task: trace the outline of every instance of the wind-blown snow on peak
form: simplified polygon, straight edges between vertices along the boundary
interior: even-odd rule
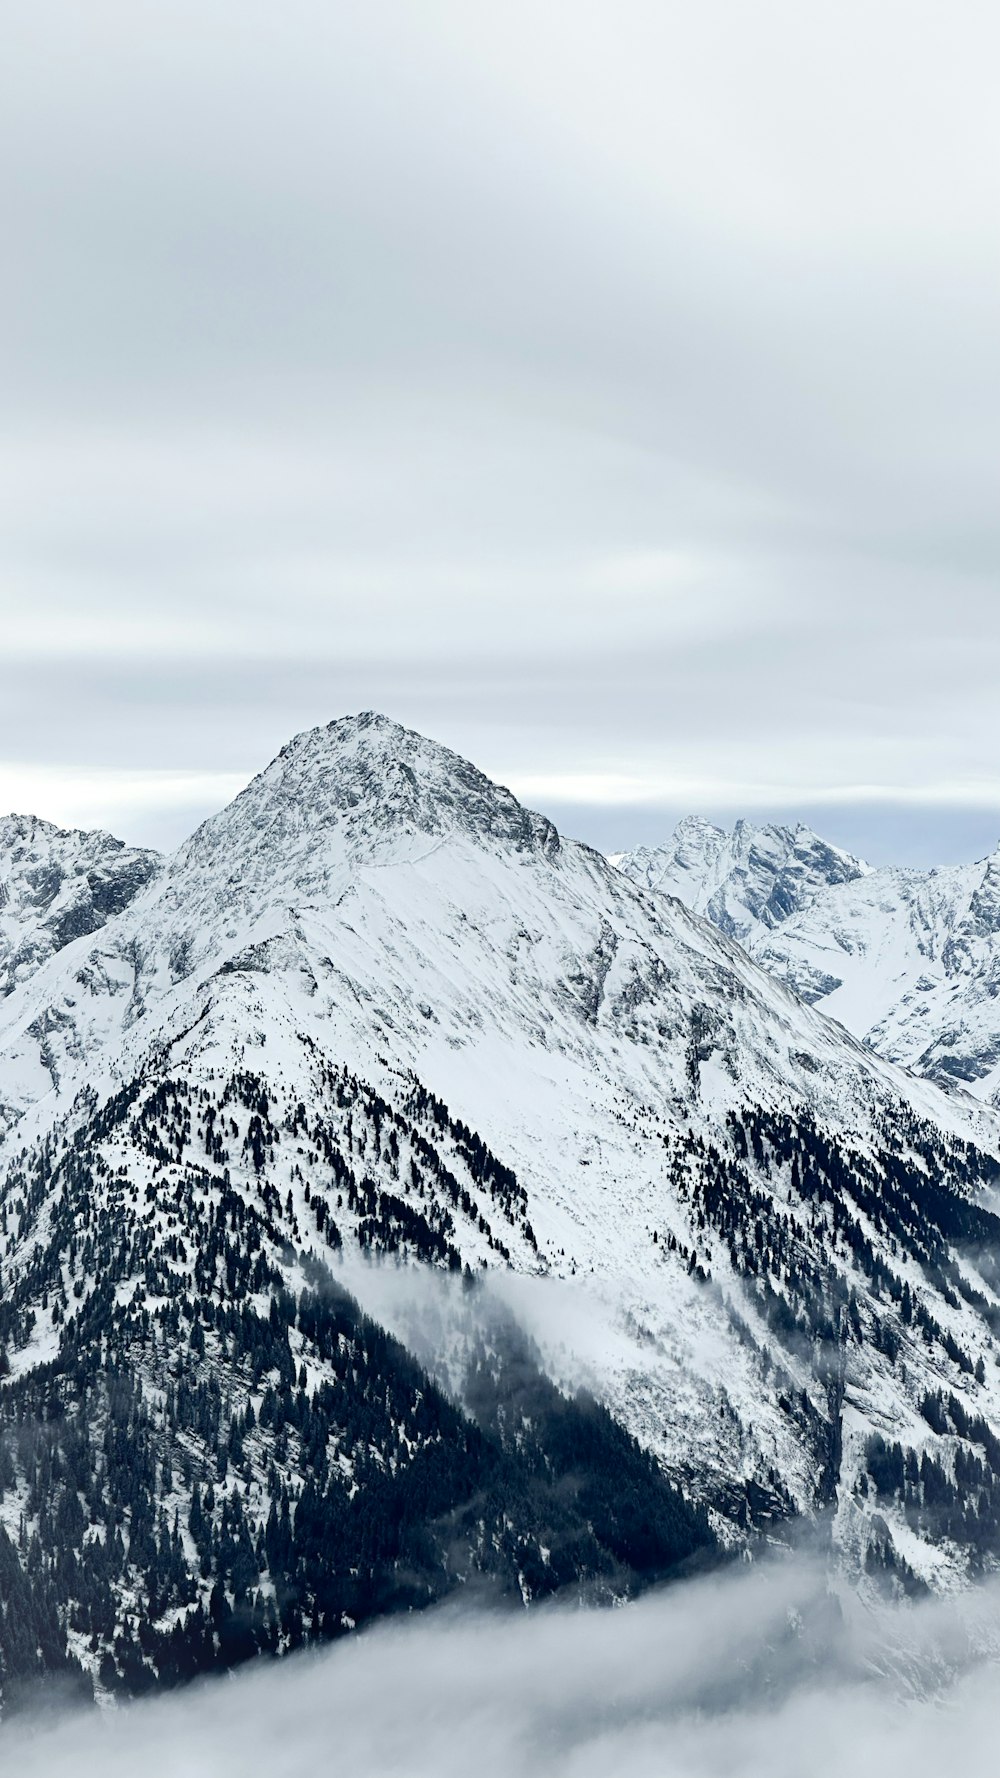
[[[730,832],[697,815],[683,818],[666,844],[653,848],[641,847],[616,856],[614,862],[631,880],[673,895],[744,945],[781,924],[831,885],[852,881],[868,873],[865,862],[825,841],[807,826],[756,825],[741,818]]]

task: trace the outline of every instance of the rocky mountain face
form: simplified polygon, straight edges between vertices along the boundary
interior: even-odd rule
[[[615,862],[631,879],[665,889],[739,939],[753,959],[806,1000],[819,1006],[882,1055],[945,1086],[958,1087],[995,1106],[1000,1105],[1000,852],[976,864],[925,871],[895,868],[869,869],[828,848],[805,829],[794,829],[804,866],[799,888],[787,893],[784,869],[777,872],[778,894],[761,904],[771,876],[760,860],[774,857],[776,834],[792,839],[794,830],[754,829],[742,822],[731,836],[696,819],[682,824],[666,848],[622,854]],[[857,867],[851,875],[826,868],[824,853]]]
[[[698,816],[682,819],[667,844],[654,848],[640,847],[611,860],[635,882],[676,897],[749,950],[793,914],[799,913],[830,887],[862,879],[870,870],[865,862],[828,844],[806,826],[755,825],[740,819],[730,833]]]
[[[75,939],[98,931],[110,918],[122,912],[158,873],[163,861],[155,852],[127,847],[108,833],[65,830],[33,816],[11,815],[0,819],[0,995],[8,995],[50,956]]]
[[[1000,1517],[1000,1293],[996,1118],[877,1057],[767,974],[708,922],[571,842],[460,758],[381,717],[364,714],[300,736],[98,931],[71,939],[0,1002],[0,1072],[8,1126],[0,1150],[0,1603],[0,1651],[8,1700],[44,1675],[133,1691],[327,1636],[472,1585],[529,1601],[565,1588],[619,1598],[690,1563],[785,1534],[803,1520],[822,1529],[844,1571],[908,1589],[952,1583],[992,1566]]]

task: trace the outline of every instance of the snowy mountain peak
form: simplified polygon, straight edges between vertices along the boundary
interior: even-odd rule
[[[810,904],[816,895],[829,887],[865,876],[869,868],[863,861],[828,843],[801,822],[792,827],[773,824],[757,825],[740,818],[730,832],[697,815],[683,819],[663,847],[634,849],[615,858],[616,865],[635,882],[676,896],[695,911],[711,919],[720,930],[744,944],[781,924],[787,918]]]
[[[425,850],[428,844],[460,831],[481,843],[493,841],[520,852],[555,852],[560,842],[552,823],[522,807],[514,796],[452,751],[375,712],[364,712],[297,735],[224,811],[203,824],[176,856],[171,875],[188,875],[192,868],[227,865],[226,876],[246,880],[262,868],[307,882],[334,864],[363,862],[384,863]]]
[[[696,814],[691,814],[681,818],[674,830],[673,839],[677,841],[689,837],[695,841],[701,836],[707,841],[725,839],[725,830],[712,822],[706,817]],[[740,822],[738,826],[744,825]]]

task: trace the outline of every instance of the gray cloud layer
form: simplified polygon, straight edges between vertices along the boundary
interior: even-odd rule
[[[339,1769],[359,1778],[545,1778],[823,1778],[936,1778],[944,1771],[987,1769],[995,1741],[996,1657],[1000,1628],[996,1590],[915,1608],[840,1611],[817,1569],[790,1564],[681,1585],[618,1612],[541,1610],[531,1616],[445,1612],[378,1630],[321,1655],[293,1659],[100,1719],[75,1717],[49,1728],[4,1731],[4,1748],[23,1778],[124,1778],[140,1770],[150,1778],[241,1778],[256,1770],[281,1778]]]
[[[246,776],[299,727],[372,704],[444,738],[540,802],[637,809],[841,807],[1000,810],[993,707],[1000,655],[995,467],[1000,457],[1000,144],[992,77],[1000,42],[994,9],[965,0],[944,11],[887,0],[820,5],[518,0],[498,9],[441,0],[344,7],[294,0],[284,6],[14,0],[6,24],[0,102],[6,276],[0,295],[0,616],[0,802],[25,794],[153,838],[213,804],[223,775]]]

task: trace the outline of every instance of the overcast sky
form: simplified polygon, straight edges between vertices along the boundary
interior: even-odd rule
[[[571,829],[608,846],[654,836],[682,812],[802,815],[878,860],[972,857],[1000,840],[1000,106],[1000,16],[991,0],[571,0],[281,0],[6,0],[0,80],[0,387],[0,803],[166,845],[228,796],[297,729],[374,706],[455,746]]]

